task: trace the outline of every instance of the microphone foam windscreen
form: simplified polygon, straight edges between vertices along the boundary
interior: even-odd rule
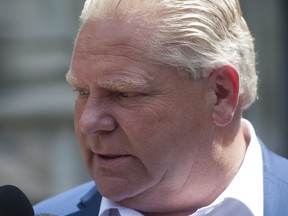
[[[4,186],[0,187],[0,215],[3,216],[34,216],[34,211],[32,206],[30,202],[26,196],[20,189],[15,186],[9,185]]]

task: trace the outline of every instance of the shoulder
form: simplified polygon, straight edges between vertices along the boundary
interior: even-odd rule
[[[287,206],[288,200],[288,160],[285,158],[278,155],[274,153],[268,149],[262,144],[263,160],[263,165],[264,187],[264,215],[271,216],[288,215],[288,210]]]
[[[79,206],[85,197],[86,197],[92,193],[96,194],[97,191],[94,182],[90,181],[90,182],[85,183],[55,196],[47,199],[39,203],[34,206],[34,210],[36,214],[43,213],[47,213],[59,215],[65,215],[73,213],[79,211]]]
[[[264,174],[266,174],[264,173],[274,176],[276,180],[277,179],[285,184],[285,182],[288,186],[288,161],[287,159],[283,157],[278,155],[271,151],[266,147],[262,143],[263,166]]]

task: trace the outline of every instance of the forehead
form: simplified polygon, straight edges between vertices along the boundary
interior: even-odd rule
[[[148,58],[149,54],[152,50],[148,45],[148,41],[151,37],[151,28],[140,22],[138,22],[123,20],[107,19],[109,20],[91,20],[86,22],[80,30],[76,43],[74,53],[71,64],[70,74],[73,73],[73,76],[79,79],[92,81],[91,76],[95,80],[99,81],[99,77],[107,79],[112,77],[121,81],[121,85],[127,83],[134,86],[136,82],[137,85],[143,83],[143,78],[151,80],[160,69],[159,63],[156,65]]]

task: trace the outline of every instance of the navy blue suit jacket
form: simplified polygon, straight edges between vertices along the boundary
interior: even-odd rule
[[[263,157],[264,191],[264,216],[288,216],[288,160],[275,154],[266,148],[260,141],[262,147]],[[92,181],[79,186],[61,194],[46,200],[34,206],[35,214],[44,213],[49,213],[61,216],[87,216],[98,215],[101,199],[101,195],[97,191],[95,185]]]

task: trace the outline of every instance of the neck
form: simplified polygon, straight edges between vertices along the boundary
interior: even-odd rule
[[[210,190],[210,191],[205,198],[196,204],[191,204],[191,208],[183,209],[178,211],[170,212],[160,212],[156,213],[142,212],[146,216],[186,216],[192,214],[202,207],[207,206],[217,199],[222,192],[226,189],[233,179],[237,173],[244,159],[245,153],[248,146],[249,140],[249,135],[245,134],[245,128],[243,132],[243,128],[239,124],[239,129],[235,137],[232,142],[224,147],[221,154],[221,158],[219,158],[219,162],[221,161],[222,166],[225,167],[225,172],[222,171],[217,173],[222,173],[218,178],[217,183],[214,183],[214,190]],[[191,193],[190,201],[193,199],[193,193]]]
[[[243,161],[249,140],[249,137],[245,135],[245,130],[243,131],[240,119],[237,123],[233,123],[229,127],[221,128],[216,132],[219,134],[212,145],[208,144],[202,146],[197,153],[198,157],[193,162],[190,173],[182,187],[177,190],[155,192],[153,196],[153,201],[146,198],[128,204],[131,204],[126,206],[138,209],[146,216],[185,216],[193,213],[202,207],[210,205],[226,189],[233,179],[238,171]],[[210,160],[204,160],[205,157],[212,159]],[[147,209],[151,210],[151,212],[144,211]],[[143,200],[148,200],[148,202],[143,202]]]

